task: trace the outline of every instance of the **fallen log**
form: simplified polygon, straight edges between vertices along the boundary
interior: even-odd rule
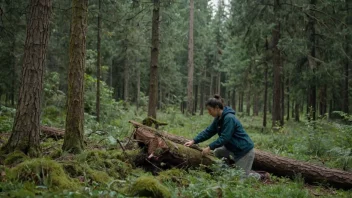
[[[138,159],[139,163],[144,160],[148,163],[152,163],[154,167],[161,169],[176,168],[184,168],[197,167],[201,164],[206,165],[210,165],[215,162],[216,158],[209,156],[203,156],[201,152],[197,150],[187,147],[181,144],[178,144],[169,140],[160,134],[158,133],[154,133],[147,128],[143,127],[137,127],[134,133],[134,139],[139,143],[141,147],[145,148],[145,152],[147,153],[146,159]]]
[[[255,158],[253,166],[254,170],[266,171],[277,176],[283,176],[293,178],[300,174],[307,183],[325,183],[336,188],[351,189],[352,187],[352,173],[336,169],[332,169],[283,157],[276,156],[267,152],[262,151],[255,149]],[[145,126],[135,121],[130,121],[136,129],[135,138],[140,141],[146,144],[148,148],[148,155],[153,154],[159,149],[161,149],[157,156],[156,160],[162,159],[165,164],[169,162],[166,160],[171,160],[173,164],[180,164],[184,162],[184,157],[187,156],[191,149],[184,148],[183,144],[189,140],[183,137],[173,135],[166,132],[157,130],[153,128]],[[192,166],[197,166],[197,164],[204,163],[201,159],[206,159],[200,153],[201,148],[194,146],[196,153],[191,157],[193,161]],[[155,142],[147,138],[142,140],[138,138],[140,133],[148,133],[152,138],[156,138]],[[172,155],[175,150],[179,157],[176,158]],[[209,165],[215,161],[211,160],[205,162]],[[215,159],[208,155],[209,159]],[[181,153],[186,151],[185,156]],[[167,157],[163,159],[165,153]],[[176,148],[183,148],[180,150],[174,148]],[[149,146],[153,147],[149,150]]]
[[[41,126],[41,134],[46,137],[48,138],[52,138],[56,140],[61,139],[65,138],[64,137],[65,131],[63,129],[55,128],[56,127]]]
[[[284,157],[280,157],[260,150],[255,150],[255,159],[253,165],[253,170],[263,170],[275,175],[279,176],[283,176],[293,178],[300,174],[304,178],[305,182],[314,184],[321,183],[325,183],[330,185],[336,188],[348,189],[352,189],[352,173],[336,169],[332,169],[320,166],[305,162],[295,160]]]

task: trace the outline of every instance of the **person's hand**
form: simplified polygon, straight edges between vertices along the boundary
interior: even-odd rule
[[[206,155],[210,153],[210,149],[211,150],[209,146],[205,148],[202,150],[202,155]]]
[[[187,142],[183,145],[189,147],[193,145],[194,144],[194,140],[192,140]]]

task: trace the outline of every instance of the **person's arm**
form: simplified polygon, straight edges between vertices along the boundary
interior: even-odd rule
[[[213,150],[226,144],[232,137],[234,129],[235,126],[233,120],[230,118],[232,117],[225,117],[224,120],[223,127],[224,127],[222,132],[218,139],[213,142],[209,145],[210,149]]]
[[[196,144],[197,144],[201,142],[205,141],[209,139],[216,134],[217,130],[216,129],[216,125],[215,118],[214,120],[210,126],[209,126],[204,130],[200,133],[193,139],[195,145]]]

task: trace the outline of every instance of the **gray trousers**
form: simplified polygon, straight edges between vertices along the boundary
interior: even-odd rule
[[[214,153],[216,157],[221,159],[221,158],[225,157],[226,158],[231,159],[235,161],[235,165],[240,168],[244,170],[242,171],[245,171],[246,176],[248,176],[252,167],[252,166],[254,159],[255,156],[254,149],[250,150],[246,155],[241,158],[236,160],[233,152],[232,152],[228,150],[223,146],[214,150]]]

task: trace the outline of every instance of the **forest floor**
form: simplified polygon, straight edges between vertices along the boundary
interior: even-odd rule
[[[84,152],[78,155],[70,155],[61,151],[63,140],[56,141],[49,138],[44,138],[42,144],[43,158],[30,159],[21,153],[17,152],[4,157],[0,166],[0,197],[129,197],[139,195],[154,197],[276,197],[352,197],[352,190],[346,191],[332,188],[323,184],[309,185],[304,183],[304,179],[298,176],[293,180],[272,175],[270,182],[263,182],[252,179],[240,180],[241,173],[236,169],[225,167],[220,162],[210,167],[211,173],[207,172],[204,167],[190,170],[174,169],[162,171],[155,175],[135,166],[134,161],[140,157],[138,149],[128,150],[125,154],[117,143],[116,138],[126,143],[126,138],[130,136],[133,130],[127,121],[133,119],[140,121],[146,115],[133,112],[127,112],[116,121],[116,126],[110,126],[109,130],[103,130],[88,124],[86,130],[86,147]],[[255,143],[256,148],[280,155],[324,166],[352,171],[352,156],[351,152],[352,131],[350,126],[335,122],[328,121],[324,119],[313,123],[309,123],[304,121],[297,123],[289,121],[285,126],[274,131],[270,129],[262,130],[260,117],[251,117],[238,114],[239,119]],[[210,115],[186,117],[174,109],[170,108],[166,111],[158,114],[160,120],[169,123],[162,130],[191,139],[212,121]],[[8,130],[0,134],[0,146],[4,144],[9,136]],[[199,145],[204,146],[213,139]]]

